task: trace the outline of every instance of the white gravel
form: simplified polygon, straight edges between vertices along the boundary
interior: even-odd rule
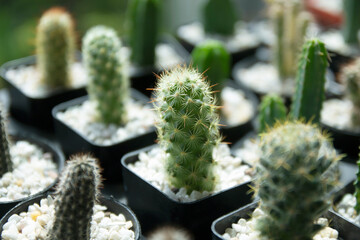
[[[164,164],[165,159],[167,155],[163,150],[157,147],[148,152],[143,152],[139,154],[139,161],[137,161],[133,164],[129,164],[129,168],[135,173],[147,181],[174,200],[181,202],[191,202],[213,194],[206,191],[202,192],[194,191],[189,195],[186,194],[185,188],[181,188],[175,193],[169,185],[166,179],[166,174]],[[228,146],[222,143],[218,148],[214,149],[213,156],[216,163],[214,170],[217,177],[218,177],[215,188],[214,193],[224,190],[251,180],[253,173],[253,169],[249,166],[243,163],[243,162],[240,158],[231,156],[230,150]]]
[[[222,235],[225,240],[261,240],[260,233],[255,230],[256,220],[260,217],[264,215],[264,212],[258,208],[256,208],[253,213],[251,219],[246,219],[242,218],[237,222],[232,224],[232,227],[226,229],[224,234]],[[328,227],[328,220],[325,218],[318,218],[317,223],[327,226],[313,237],[314,240],[338,240],[338,233],[335,229]]]
[[[352,194],[345,194],[344,196],[338,204],[336,205],[335,210],[341,215],[346,218],[350,221],[360,226],[360,213],[357,213],[355,209],[356,203],[356,199],[354,195]]]
[[[130,138],[136,136],[149,132],[154,125],[155,118],[155,114],[148,105],[144,105],[131,99],[126,106],[128,117],[128,122],[123,126],[112,124],[106,125],[100,122],[96,121],[96,103],[87,100],[80,105],[73,106],[62,112],[57,112],[57,117],[66,124],[87,138],[89,141],[102,146],[107,146],[115,144]]]
[[[342,10],[342,4],[343,0],[315,0],[317,1],[312,1],[312,2],[316,7],[326,11],[332,12],[337,14],[341,14]]]
[[[243,161],[251,166],[256,166],[260,159],[261,153],[260,144],[259,140],[260,141],[259,137],[255,138],[249,138],[243,140],[243,146],[233,150],[234,155],[242,159],[243,159]]]
[[[9,218],[7,223],[3,226],[3,230],[1,235],[3,240],[44,240],[48,229],[52,225],[53,217],[55,213],[54,209],[53,198],[50,196],[41,200],[39,204],[30,205],[27,212],[23,212],[19,214],[14,214]],[[135,234],[133,230],[131,230],[133,223],[126,220],[123,214],[116,215],[107,211],[107,207],[100,205],[95,205],[91,223],[91,236],[90,240],[128,240],[135,239]]]
[[[42,191],[54,182],[58,175],[56,164],[52,160],[53,156],[49,153],[43,152],[43,150],[37,146],[26,141],[18,141],[10,146],[10,154],[12,158],[14,170],[3,175],[0,181],[0,202],[15,200],[30,196]]]
[[[327,49],[330,51],[336,52],[345,55],[349,56],[353,56],[359,54],[360,50],[357,44],[354,46],[350,45],[345,42],[343,37],[340,31],[338,30],[330,30],[319,34],[319,36],[320,40],[324,42]]]

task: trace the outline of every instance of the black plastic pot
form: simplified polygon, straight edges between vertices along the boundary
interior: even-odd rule
[[[128,164],[138,161],[138,155],[142,152],[150,151],[154,146],[150,146],[127,154],[121,160],[125,193],[128,200],[128,204],[137,216],[141,224],[145,234],[159,226],[166,224],[179,225],[189,230],[194,235],[195,239],[210,239],[211,234],[210,227],[213,220],[225,213],[251,202],[251,195],[249,193],[251,182],[247,182],[196,201],[186,203],[178,202],[170,198],[164,193],[158,189],[129,169]]]
[[[53,160],[57,166],[58,173],[59,175],[64,166],[65,159],[64,155],[59,149],[59,148],[50,143],[44,139],[38,138],[33,137],[29,135],[13,133],[14,134],[10,133],[9,136],[11,140],[15,142],[17,141],[24,140],[36,145],[42,149],[45,151],[43,152],[48,152],[53,156]],[[58,179],[56,179],[53,183],[48,186],[41,191],[35,194],[28,197],[23,198],[11,201],[6,201],[0,202],[0,217],[1,217],[6,214],[9,210],[21,202],[25,201],[35,196],[46,193],[52,189],[55,185],[57,183]]]
[[[230,228],[232,223],[237,222],[240,218],[249,219],[249,217],[256,207],[258,206],[259,202],[255,202],[250,204],[217,219],[213,222],[211,227],[212,233],[212,240],[225,240],[222,236],[225,232],[226,228]],[[330,226],[336,229],[339,233],[339,240],[358,240],[360,235],[360,228],[353,224],[349,222],[339,215],[330,210],[322,216],[329,219]]]
[[[27,57],[11,61],[4,64],[0,67],[0,75],[6,82],[9,90],[10,100],[10,112],[12,116],[18,120],[41,129],[49,131],[53,131],[53,124],[51,111],[54,106],[62,102],[85,95],[86,93],[85,87],[75,88],[65,88],[57,89],[48,93],[45,97],[35,97],[29,96],[20,89],[10,80],[6,77],[6,73],[9,69],[13,69],[22,66],[36,65],[36,55]],[[80,58],[79,53],[78,56]]]
[[[134,213],[125,205],[117,201],[112,197],[101,196],[99,199],[99,203],[107,207],[107,211],[111,212],[115,214],[123,214],[127,221],[132,221],[133,225],[132,229],[134,230],[136,240],[141,240],[141,228],[139,223]],[[42,194],[32,198],[17,205],[9,211],[7,213],[0,221],[0,228],[2,233],[4,225],[13,214],[19,214],[28,210],[28,206],[36,203],[40,204],[41,199],[46,198],[49,194]]]
[[[55,134],[63,150],[67,157],[73,154],[81,152],[90,152],[99,159],[101,167],[104,169],[102,174],[105,180],[111,182],[121,182],[121,165],[119,161],[123,155],[129,152],[154,143],[156,138],[155,128],[144,134],[130,138],[121,142],[107,146],[100,145],[91,141],[85,136],[73,128],[69,126],[57,117],[57,113],[65,110],[72,106],[78,105],[89,99],[87,95],[79,98],[66,102],[60,104],[54,107],[53,114],[55,129]],[[131,89],[131,94],[133,99],[146,103],[149,102],[149,99],[134,89]]]

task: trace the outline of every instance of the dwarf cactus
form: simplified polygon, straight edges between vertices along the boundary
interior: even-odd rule
[[[358,44],[358,32],[360,29],[360,17],[359,13],[360,9],[360,1],[356,0],[343,0],[344,20],[343,27],[342,31],[345,42],[346,42],[350,44]]]
[[[229,75],[230,69],[230,55],[226,49],[221,42],[213,40],[209,40],[196,46],[192,53],[192,56],[194,67],[197,67],[200,72],[205,72],[204,74],[208,79],[213,87],[212,89],[216,92],[216,99],[219,104],[220,102],[221,92]]]
[[[192,190],[203,191],[211,191],[214,187],[215,177],[213,171],[214,160],[212,156],[213,149],[221,140],[218,127],[218,117],[209,85],[204,80],[201,74],[195,70],[183,67],[175,69],[162,75],[157,83],[155,108],[156,108],[160,119],[157,124],[159,143],[169,155],[166,161],[166,168],[170,182],[174,186],[178,188],[185,187],[189,194]]]
[[[10,172],[13,170],[13,165],[10,154],[9,147],[9,143],[5,125],[5,121],[4,118],[3,113],[4,112],[0,111],[0,130],[1,136],[0,155],[1,159],[0,160],[0,177],[2,177],[5,173]]]
[[[333,173],[337,166],[337,158],[335,149],[331,145],[329,139],[321,133],[319,129],[312,125],[296,122],[289,122],[274,127],[271,131],[263,135],[261,141],[261,146],[262,154],[257,168],[256,189],[257,196],[261,198],[260,208],[266,213],[256,223],[256,227],[265,238],[275,240],[294,239],[309,240],[323,227],[313,222],[327,210],[330,205],[329,193],[336,184],[337,180]]]
[[[260,106],[259,117],[259,131],[260,133],[265,132],[270,126],[270,128],[278,121],[282,121],[286,119],[286,108],[283,102],[282,98],[275,94],[271,94],[273,95],[268,95],[263,98]]]
[[[297,74],[296,77],[296,85],[295,94],[293,97],[293,102],[291,108],[291,116],[296,119],[303,118],[307,121],[312,120],[317,124],[320,120],[320,115],[323,101],[325,97],[325,76],[329,57],[326,49],[324,43],[323,43],[317,39],[311,39],[304,44],[302,53],[299,61]]]
[[[67,163],[59,183],[54,203],[55,207],[55,217],[53,222],[48,231],[47,238],[49,240],[71,239],[82,240],[90,240],[90,224],[93,213],[93,209],[99,193],[98,189],[100,184],[100,179],[99,168],[95,159],[87,155],[78,155],[72,157]]]
[[[89,81],[87,90],[89,94],[90,100],[96,102],[99,120],[106,124],[124,124],[127,119],[127,115],[125,107],[125,103],[129,96],[129,82],[128,78],[124,72],[124,65],[123,61],[120,57],[120,51],[121,43],[114,30],[103,26],[97,26],[90,29],[86,34],[83,40],[83,55],[85,67],[88,73]]]
[[[74,23],[69,13],[67,13],[65,9],[58,7],[54,7],[45,12],[41,18],[37,27],[36,43],[37,61],[37,66],[40,72],[42,82],[49,87],[63,87],[68,86],[71,82],[71,65],[74,61],[75,47],[75,38]]]
[[[228,35],[232,35],[234,32],[234,26],[237,19],[235,10],[235,6],[233,5],[232,0],[208,0],[204,7],[203,12],[204,29],[206,33],[211,34]]]
[[[159,25],[159,21],[161,4],[161,0],[131,0],[129,8],[129,24],[130,36],[131,58],[132,63],[141,66],[150,66],[154,65],[155,61],[155,49],[158,39]]]

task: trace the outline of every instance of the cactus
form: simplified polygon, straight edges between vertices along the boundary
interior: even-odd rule
[[[312,39],[307,41],[304,45],[301,57],[300,57],[296,79],[296,87],[291,108],[291,116],[296,119],[303,118],[307,121],[311,120],[315,123],[319,123],[322,104],[325,97],[325,76],[329,57],[326,49],[324,43],[317,39]]]
[[[353,44],[358,44],[358,32],[360,28],[360,17],[359,13],[360,9],[360,1],[356,0],[343,0],[344,20],[344,24],[343,22],[342,29],[343,37],[346,43]]]
[[[286,108],[283,102],[282,98],[275,94],[271,94],[273,95],[268,95],[263,98],[260,106],[259,117],[259,132],[262,133],[266,131],[269,127],[271,128],[278,121],[284,121],[286,118]]]
[[[213,87],[213,89],[216,93],[216,100],[219,105],[221,101],[221,92],[229,75],[230,69],[230,55],[222,43],[218,41],[213,40],[209,40],[196,46],[192,53],[192,57],[194,66],[197,67],[200,72],[204,72]]]
[[[159,143],[169,155],[166,160],[166,168],[170,184],[178,188],[184,187],[189,194],[192,190],[202,191],[210,191],[214,189],[215,177],[213,171],[214,160],[212,156],[213,149],[221,140],[218,127],[219,116],[216,114],[217,108],[214,104],[214,100],[209,85],[204,80],[202,75],[194,69],[182,67],[180,67],[168,72],[164,73],[160,78],[157,84],[155,95],[156,97],[154,105],[159,115],[159,120],[157,124]]]
[[[166,225],[168,226],[163,226],[157,229],[150,234],[147,239],[150,240],[189,240],[193,239],[190,233],[189,233],[184,229],[176,226]]]
[[[9,143],[5,125],[5,121],[4,118],[3,113],[0,109],[0,123],[1,131],[0,129],[1,135],[0,155],[1,158],[0,161],[0,177],[2,177],[5,173],[10,172],[13,170],[13,165],[9,149]]]
[[[360,214],[360,160],[357,161],[358,169],[359,169],[357,175],[357,177],[354,183],[355,189],[355,193],[354,193],[356,200],[356,202],[355,209],[358,214]]]
[[[334,171],[338,167],[337,163],[339,159],[337,157],[336,152],[328,138],[315,126],[298,122],[288,122],[281,125],[277,125],[267,133],[263,134],[260,145],[262,153],[257,169],[257,178],[255,179],[256,191],[257,196],[261,198],[260,208],[266,213],[256,221],[256,229],[267,239],[275,240],[292,239],[310,240],[323,226],[313,223],[318,218],[327,210],[331,203],[330,192],[337,185],[337,180]]]
[[[296,71],[296,64],[301,47],[304,41],[304,37],[311,18],[309,14],[303,11],[303,5],[302,1],[296,0],[268,0],[270,7],[269,11],[275,30],[276,40],[273,46],[274,58],[274,64],[277,68],[280,79],[283,81],[289,78],[294,78]]]
[[[89,81],[87,89],[91,101],[95,102],[97,107],[98,117],[100,121],[106,124],[111,124],[111,123],[120,125],[126,123],[127,119],[127,113],[125,107],[126,102],[129,96],[129,80],[124,71],[124,63],[120,56],[121,43],[116,33],[113,29],[102,26],[97,26],[90,29],[86,34],[83,40],[83,57],[85,67],[88,73]]]
[[[204,27],[205,32],[209,34],[218,34],[226,36],[234,34],[234,26],[237,20],[236,12],[235,11],[235,7],[232,2],[232,0],[208,0],[205,4],[203,11],[203,15]]]
[[[73,157],[68,161],[60,180],[54,202],[55,207],[55,217],[53,222],[47,233],[47,240],[73,239],[80,240],[90,240],[90,224],[93,213],[93,209],[99,193],[100,177],[99,168],[95,159],[87,155],[78,155]]]
[[[132,63],[141,66],[153,66],[155,62],[155,49],[158,39],[159,25],[159,21],[161,6],[161,0],[131,0],[129,8],[129,24],[130,36],[131,58]]]
[[[52,88],[69,86],[71,83],[71,66],[74,60],[76,42],[74,27],[74,23],[71,16],[64,8],[58,7],[53,7],[45,12],[42,16],[37,27],[36,43],[37,61],[37,67],[40,73],[42,83]]]

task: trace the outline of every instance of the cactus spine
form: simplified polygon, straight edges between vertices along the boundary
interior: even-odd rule
[[[169,180],[172,185],[178,188],[185,187],[188,193],[194,190],[201,191],[211,191],[214,187],[215,177],[213,171],[214,160],[212,156],[213,149],[221,140],[218,127],[218,123],[219,119],[216,113],[216,108],[209,85],[204,80],[202,75],[194,69],[184,67],[175,69],[162,75],[157,83],[155,108],[156,108],[160,119],[157,124],[159,143],[169,155],[166,160],[166,168]]]
[[[124,64],[120,57],[120,53],[121,43],[116,33],[113,29],[102,26],[97,26],[90,29],[86,34],[83,40],[83,55],[85,67],[88,73],[89,81],[87,90],[89,94],[90,99],[96,103],[99,120],[107,124],[124,124],[127,120],[127,115],[125,107],[126,102],[129,96],[129,80],[124,71]]]
[[[312,39],[305,42],[299,62],[296,78],[296,87],[291,108],[291,116],[296,119],[303,118],[307,121],[311,120],[315,123],[319,123],[322,104],[325,97],[325,79],[326,69],[328,66],[328,61],[329,57],[326,49],[324,43],[317,39]]]
[[[256,227],[266,239],[277,240],[291,239],[306,240],[310,240],[323,226],[314,223],[315,220],[327,210],[330,204],[329,194],[336,184],[337,180],[333,173],[337,166],[338,159],[336,153],[329,140],[316,126],[297,122],[288,122],[281,125],[277,125],[269,132],[263,135],[261,141],[262,156],[257,167],[257,177],[255,180],[257,196],[261,198],[260,208],[264,211],[265,215],[256,221]]]
[[[5,125],[5,121],[4,118],[3,113],[4,112],[0,111],[0,118],[1,136],[0,155],[1,159],[0,160],[0,177],[2,177],[5,173],[10,172],[13,170],[13,165],[9,149],[9,143]]]
[[[345,42],[351,44],[358,44],[358,32],[360,28],[360,14],[359,16],[360,8],[360,1],[356,0],[343,0],[344,20],[343,28],[342,31]]]
[[[42,82],[46,85],[53,88],[58,87],[65,87],[70,85],[71,81],[71,65],[74,61],[75,47],[76,46],[75,39],[74,23],[69,13],[64,9],[57,6],[46,11],[41,18],[37,27],[36,43],[37,61],[37,66],[40,72]]]
[[[55,218],[47,234],[47,240],[73,239],[80,240],[90,240],[90,224],[93,213],[93,209],[99,193],[98,189],[100,184],[100,179],[99,168],[95,159],[87,155],[78,155],[73,157],[68,162],[61,177],[54,203],[55,207]]]
[[[229,75],[230,69],[230,55],[224,46],[220,41],[210,40],[196,46],[192,53],[192,57],[194,66],[197,67],[200,72],[204,72],[213,87],[212,89],[216,92],[216,100],[219,105],[221,101],[221,92]]]
[[[135,64],[141,66],[153,66],[155,62],[155,48],[158,40],[159,24],[159,20],[161,4],[161,0],[131,0],[129,8],[129,16],[130,44],[132,52],[131,53],[131,61]]]
[[[278,121],[284,121],[286,118],[286,108],[283,102],[282,98],[275,94],[270,94],[272,95],[268,95],[263,98],[260,106],[259,117],[259,131],[260,133],[265,132],[270,126],[270,128],[274,126],[274,124]]]
[[[235,11],[235,7],[231,0],[208,0],[204,7],[203,12],[204,29],[206,33],[211,34],[218,34],[226,36],[227,35],[232,35],[234,32],[234,26],[237,20],[236,12]]]

